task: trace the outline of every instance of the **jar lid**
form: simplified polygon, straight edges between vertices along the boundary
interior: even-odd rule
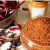
[[[33,1],[28,2],[33,6],[37,8],[40,8],[45,7],[49,4],[48,3],[47,1],[39,2]]]

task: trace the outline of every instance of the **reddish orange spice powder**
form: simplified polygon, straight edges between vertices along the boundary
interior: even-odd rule
[[[24,31],[27,37],[33,42],[39,45],[46,46],[50,46],[50,18],[46,17],[40,17],[42,16],[38,17],[32,20],[32,19],[28,21],[25,25]]]

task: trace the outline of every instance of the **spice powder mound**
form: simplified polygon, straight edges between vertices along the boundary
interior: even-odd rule
[[[46,17],[38,17],[36,18],[32,20],[32,19],[28,21],[25,25],[25,26],[24,30],[26,35],[32,42],[37,44],[40,45],[45,46],[49,46],[50,44],[50,18]]]

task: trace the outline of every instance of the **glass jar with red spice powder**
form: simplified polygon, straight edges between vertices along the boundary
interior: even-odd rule
[[[21,32],[20,36],[22,44],[29,50],[50,50],[50,18],[49,17],[41,16],[39,18],[39,16],[33,20],[31,19],[30,21],[29,19],[27,23],[26,23],[24,28]]]

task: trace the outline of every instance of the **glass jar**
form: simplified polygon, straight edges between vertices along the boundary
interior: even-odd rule
[[[45,16],[49,14],[47,14],[48,12],[48,2],[46,1],[42,2],[44,1],[39,2],[41,1],[36,1],[30,0],[28,5],[29,7],[29,12],[30,16],[32,19],[36,17],[37,16]]]

